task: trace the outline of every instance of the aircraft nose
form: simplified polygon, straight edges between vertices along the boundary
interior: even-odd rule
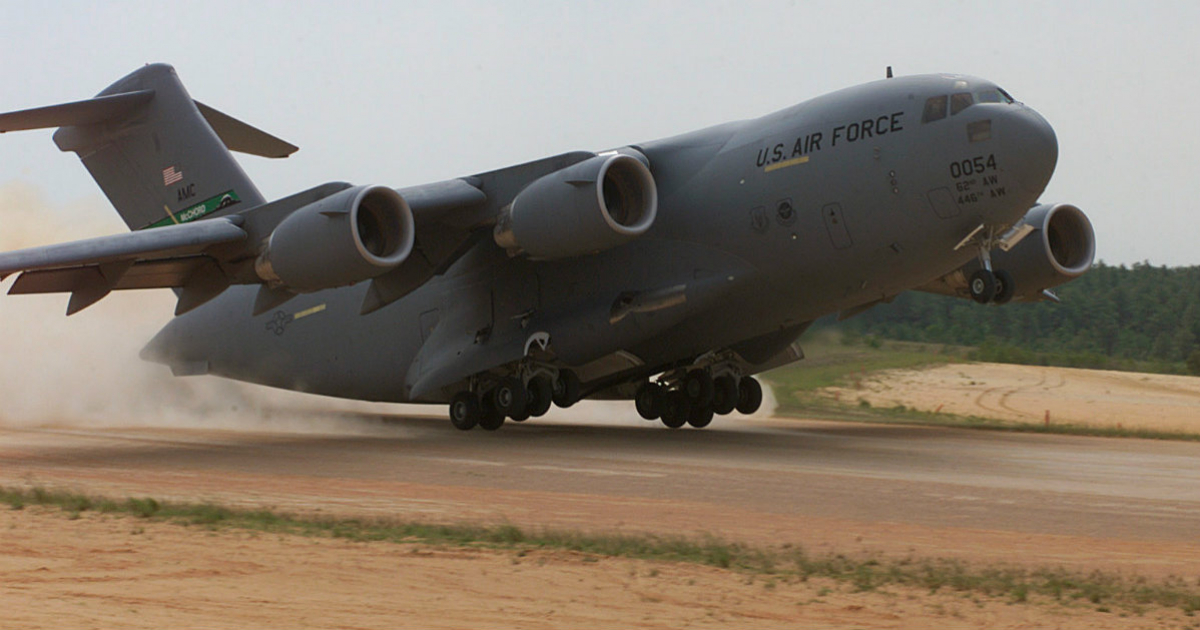
[[[1058,146],[1055,132],[1048,122],[1033,109],[1023,108],[1014,112],[1014,118],[1011,122],[1013,139],[1019,156],[1019,163],[1014,165],[1020,185],[1035,198],[1041,195],[1051,178],[1056,166],[1058,154]]]

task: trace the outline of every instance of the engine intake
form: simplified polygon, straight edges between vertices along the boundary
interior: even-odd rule
[[[657,189],[652,175],[644,163],[632,155],[622,153],[597,156],[540,178],[524,188],[501,214],[493,231],[496,243],[514,253],[522,253],[534,259],[552,260],[590,254],[617,246],[645,233],[654,222],[657,210]]]
[[[1034,230],[1008,251],[993,252],[993,268],[1007,270],[1014,280],[1015,298],[1025,300],[1040,299],[1042,291],[1062,284],[1083,274],[1091,268],[1095,253],[1095,235],[1090,221],[1078,207],[1068,204],[1044,204],[1033,207],[1018,224],[1017,229],[1027,224]]]
[[[299,293],[312,292],[352,284],[378,276],[400,265],[412,251],[415,235],[412,212],[398,192],[385,186],[360,186],[350,188],[300,208],[287,216],[272,232],[255,265],[256,274],[267,283]]]

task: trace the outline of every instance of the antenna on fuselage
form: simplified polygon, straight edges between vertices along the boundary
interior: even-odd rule
[[[888,65],[886,71],[886,78],[889,79],[893,78],[893,71],[892,66]]]

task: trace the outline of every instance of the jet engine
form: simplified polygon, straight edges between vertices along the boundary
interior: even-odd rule
[[[1008,250],[996,252],[992,256],[993,269],[1006,271],[1012,278],[1013,298],[1025,301],[1035,301],[1041,298],[1044,290],[1060,285],[1081,275],[1091,268],[1095,253],[1095,235],[1090,221],[1078,207],[1068,204],[1044,204],[1033,207],[1014,228],[1015,232],[1026,231],[1026,235]]]
[[[272,232],[255,265],[256,275],[273,286],[281,286],[293,292],[304,293],[348,285],[378,276],[400,265],[413,249],[415,233],[412,212],[403,198],[393,189],[382,186],[359,186],[350,188],[300,208],[288,215]]]
[[[993,299],[997,303],[1004,303],[1014,299],[1025,301],[1038,301],[1044,298],[1056,299],[1044,291],[1078,277],[1090,269],[1095,255],[1095,238],[1091,222],[1078,207],[1067,204],[1043,204],[1031,208],[1020,221],[998,241],[999,249],[990,253],[997,291]],[[973,260],[960,268],[923,286],[919,290],[961,297],[971,294],[969,284],[983,267],[978,260]]]
[[[652,174],[641,160],[625,152],[597,156],[545,176],[528,185],[502,212],[494,229],[495,242],[513,253],[520,252],[534,259],[553,260],[589,254],[614,247],[645,233],[655,220],[657,208],[657,189]]]

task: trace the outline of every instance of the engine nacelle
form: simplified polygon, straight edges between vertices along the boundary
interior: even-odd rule
[[[1095,253],[1095,235],[1090,221],[1078,207],[1068,204],[1044,204],[1033,207],[1013,229],[1018,230],[1033,228],[1031,232],[1009,250],[994,252],[992,256],[993,269],[1007,271],[1012,277],[1015,290],[1014,299],[1033,301],[1040,299],[1044,290],[1060,285],[1081,275],[1091,269]]]
[[[402,197],[393,189],[382,186],[360,186],[350,188],[300,208],[287,216],[272,232],[255,265],[256,274],[267,283],[299,293],[312,292],[352,284],[378,276],[400,265],[413,249],[415,233],[412,212]]]
[[[615,247],[644,233],[653,225],[657,209],[657,190],[652,174],[643,162],[632,155],[621,153],[597,156],[545,176],[528,185],[500,215],[494,231],[496,243],[514,253],[520,252],[534,259],[552,260],[584,255]]]

